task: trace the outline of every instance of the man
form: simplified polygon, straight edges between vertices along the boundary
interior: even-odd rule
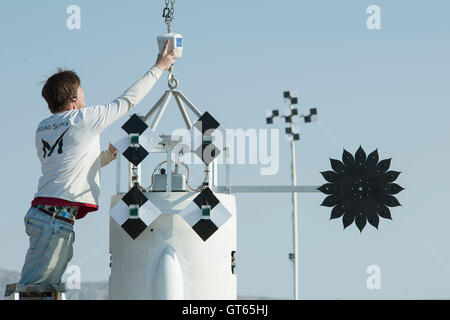
[[[41,165],[42,175],[39,180],[38,191],[24,220],[27,234],[30,241],[30,246],[27,252],[19,284],[59,283],[68,263],[72,259],[75,235],[73,229],[74,219],[82,219],[87,213],[98,210],[100,168],[113,160],[117,151],[111,144],[106,151],[100,152],[100,133],[111,124],[123,116],[145,97],[160,77],[175,61],[175,51],[168,53],[169,40],[167,41],[163,51],[158,57],[154,66],[122,95],[108,104],[85,108],[84,93],[79,79],[75,72],[60,70],[48,79],[42,89],[42,95],[53,115],[41,121],[36,132],[36,146]]]

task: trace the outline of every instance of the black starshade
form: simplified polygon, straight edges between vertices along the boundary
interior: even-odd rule
[[[400,172],[394,171],[388,171],[392,159],[379,160],[378,150],[374,151],[367,156],[361,145],[354,156],[344,149],[342,157],[342,162],[335,159],[330,159],[331,166],[334,171],[329,171],[321,172],[327,183],[318,188],[322,192],[328,195],[320,206],[333,207],[330,219],[343,217],[343,221],[344,229],[354,222],[361,232],[364,228],[367,221],[373,226],[378,229],[379,217],[388,219],[392,219],[389,207],[395,207],[401,205],[394,195],[405,189],[394,182],[400,174]]]

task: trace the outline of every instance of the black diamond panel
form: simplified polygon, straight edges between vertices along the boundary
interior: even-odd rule
[[[128,233],[133,240],[135,240],[147,227],[147,225],[140,219],[128,219],[121,227]]]
[[[204,163],[208,165],[210,163],[221,153],[220,149],[218,149],[213,143],[210,144],[206,146],[203,145],[197,148],[194,153],[199,157],[201,158]]]
[[[203,241],[205,241],[213,234],[218,230],[218,227],[209,219],[201,219],[192,227],[195,232],[201,237]]]
[[[203,189],[197,197],[195,197],[193,201],[197,204],[197,205],[201,210],[202,205],[209,205],[211,206],[211,210],[213,210],[216,205],[221,202],[215,197],[215,196],[209,187]]]
[[[125,158],[136,166],[146,158],[149,153],[148,153],[146,149],[141,146],[137,147],[139,148],[129,147],[122,153]]]
[[[135,114],[133,114],[130,118],[122,127],[123,130],[129,134],[133,133],[141,135],[148,127],[148,125]]]
[[[210,130],[209,135],[215,129],[220,126],[220,123],[218,122],[206,111],[194,124],[195,127],[204,134],[205,134],[206,131]]]
[[[129,193],[125,194],[122,200],[127,206],[134,205],[139,205],[140,207],[148,201],[147,197],[141,192],[137,186],[133,186],[128,192]]]

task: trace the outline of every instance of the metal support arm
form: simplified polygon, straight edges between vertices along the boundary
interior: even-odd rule
[[[321,186],[298,186],[268,185],[242,186],[213,186],[211,189],[216,192],[223,193],[310,193],[321,192],[317,189]]]

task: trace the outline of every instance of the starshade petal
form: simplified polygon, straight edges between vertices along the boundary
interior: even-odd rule
[[[355,223],[360,231],[361,233],[364,228],[366,224],[367,220],[366,215],[362,214],[358,214],[355,218]]]
[[[368,155],[367,160],[367,164],[375,167],[379,160],[379,157],[377,149],[373,151],[373,152]]]
[[[389,169],[391,161],[391,159],[387,159],[380,161],[377,165],[377,173],[379,174],[383,174]]]
[[[375,211],[372,212],[374,213],[369,213],[367,216],[367,221],[373,226],[378,229],[379,222],[379,218]]]
[[[353,166],[355,161],[355,160],[352,154],[346,150],[344,149],[342,157],[342,160],[345,166]]]
[[[339,175],[344,173],[344,165],[341,161],[334,159],[330,159],[331,166],[335,172]]]
[[[337,189],[335,185],[331,183],[327,183],[318,188],[322,193],[327,194],[332,194],[337,192]]]
[[[386,219],[390,219],[392,220],[391,214],[389,208],[385,205],[382,204],[377,207],[376,212],[379,216]]]
[[[362,147],[360,146],[356,152],[355,155],[355,162],[359,164],[359,165],[363,165],[366,161],[366,154]]]
[[[332,207],[336,205],[337,204],[339,199],[337,195],[331,195],[327,197],[326,197],[323,201],[321,205],[322,206]]]
[[[350,212],[346,212],[343,217],[343,223],[344,229],[346,228],[353,223],[355,216]]]
[[[401,205],[397,199],[394,196],[390,195],[385,195],[384,200],[383,198],[383,203],[390,207],[394,207],[401,206]]]
[[[397,179],[401,172],[393,171],[388,171],[383,175],[384,181],[385,183],[389,183],[395,181]]]
[[[391,194],[397,194],[403,190],[405,189],[399,185],[395,183],[390,183],[386,185],[385,188],[386,193]]]
[[[331,213],[330,220],[333,219],[341,217],[345,212],[345,206],[338,204],[333,208]]]
[[[333,171],[324,171],[326,172],[321,172],[322,175],[326,181],[333,183],[337,182],[338,178],[338,175]]]

